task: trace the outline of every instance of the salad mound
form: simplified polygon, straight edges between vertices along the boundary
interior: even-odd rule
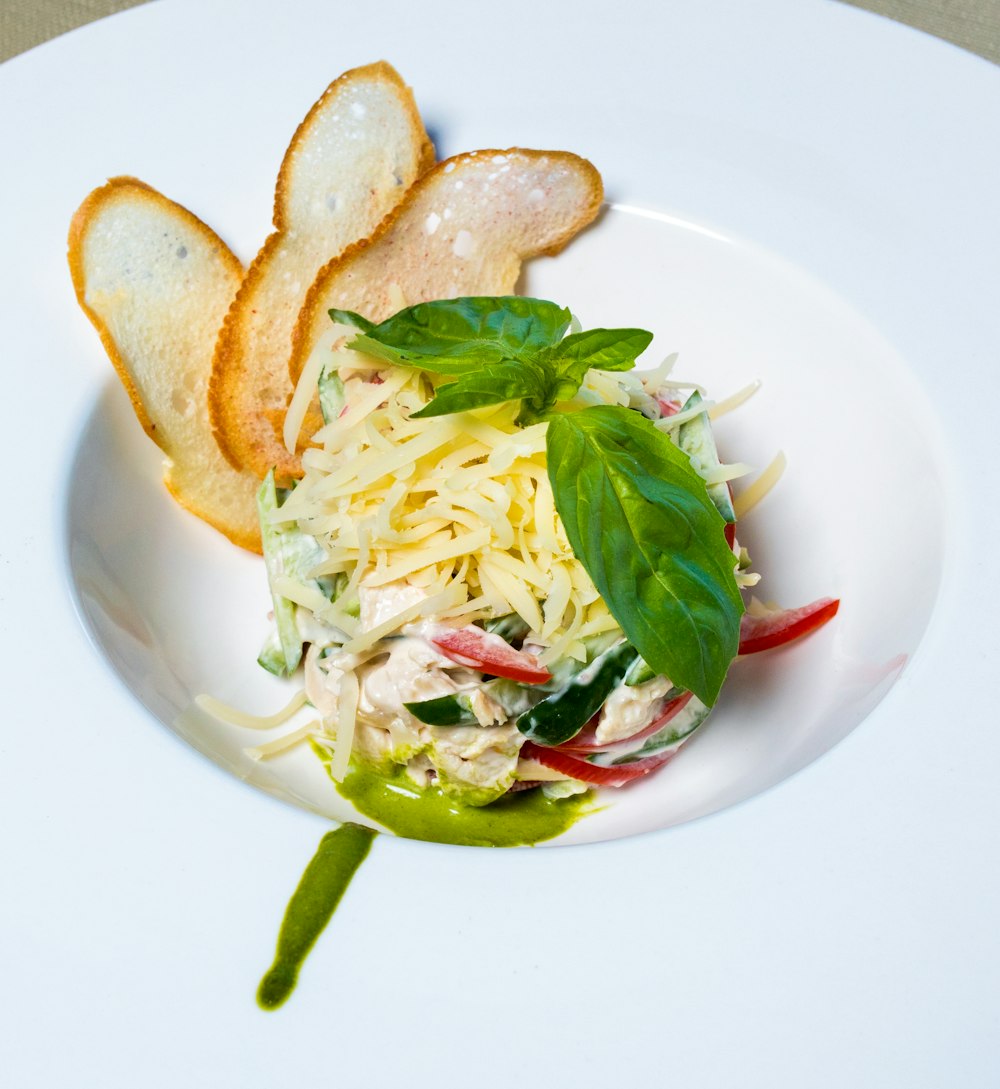
[[[683,397],[665,367],[642,375],[632,371],[652,336],[641,329],[580,330],[568,311],[546,300],[480,297],[419,304],[375,325],[355,313],[331,310],[332,325],[304,367],[286,418],[285,438],[291,450],[317,390],[324,423],[302,456],[304,476],[287,492],[266,477],[258,499],[276,627],[259,661],[279,676],[303,667],[306,697],[320,714],[319,743],[333,780],[342,781],[353,759],[477,807],[528,787],[562,798],[596,786],[623,786],[665,764],[707,719],[747,624],[740,591],[758,581],[735,535],[736,512],[727,482],[747,469],[720,464],[700,390]],[[782,641],[782,614],[769,613],[770,646]]]

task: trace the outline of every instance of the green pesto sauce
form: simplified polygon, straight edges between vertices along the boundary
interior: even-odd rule
[[[418,789],[404,771],[387,776],[369,767],[353,765],[342,782],[335,784],[338,792],[360,812],[402,837],[468,846],[509,847],[534,844],[561,834],[595,807],[591,793],[551,800],[539,790],[529,790],[506,795],[484,807],[467,806],[449,797],[437,786]]]
[[[294,989],[302,963],[327,924],[355,873],[367,855],[376,832],[360,825],[347,823],[324,835],[315,855],[308,865],[287,907],[279,934],[274,962],[261,981],[257,994],[258,1006],[268,1010],[275,1009],[285,1002]]]

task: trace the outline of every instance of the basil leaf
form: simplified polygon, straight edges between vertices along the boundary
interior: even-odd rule
[[[557,509],[575,552],[630,642],[652,669],[711,705],[715,700],[739,644],[739,620],[744,608],[733,573],[734,559],[725,541],[723,521],[685,454],[638,413],[616,406],[597,406],[553,417],[547,428],[548,470]]]
[[[399,349],[383,344],[365,333],[348,342],[347,347],[398,366],[407,366],[431,372],[452,375],[460,375],[474,372],[484,365],[492,364],[502,361],[506,356],[492,349],[474,350],[475,346],[471,344],[466,355],[459,358],[440,357],[433,355],[423,355],[415,350],[407,349],[406,354],[402,354]]]
[[[557,376],[554,399],[567,399],[572,397],[580,387],[589,369],[594,368],[612,371],[623,371],[633,369],[637,358],[648,346],[652,339],[652,333],[637,329],[597,329],[572,334],[541,353],[541,360],[553,366]]]
[[[365,333],[370,332],[376,325],[359,314],[348,310],[334,309],[327,310],[332,322],[353,326]]]
[[[597,329],[571,334],[542,353],[542,357],[547,361],[556,363],[560,370],[566,370],[584,365],[580,373],[580,381],[590,368],[612,371],[626,371],[633,368],[638,357],[649,345],[654,337],[651,332],[638,329]]]
[[[570,311],[549,301],[516,296],[470,297],[422,303],[403,310],[377,325],[350,311],[331,309],[331,319],[353,324],[361,331],[348,346],[390,363],[456,377],[461,381],[442,387],[434,400],[415,417],[437,416],[517,399],[524,401],[519,422],[526,423],[538,418],[558,400],[574,396],[590,367],[608,370],[629,370],[653,337],[648,332],[636,329],[596,330],[564,336],[571,319]]]
[[[456,381],[439,387],[433,400],[418,412],[412,413],[411,418],[423,418],[448,414],[519,399],[526,400],[531,409],[539,413],[544,409],[551,388],[550,375],[545,369],[528,361],[508,361],[497,365],[479,368],[473,373],[461,377]]]
[[[568,310],[548,301],[516,296],[496,297],[470,297],[421,303],[400,312],[365,332],[365,336],[353,342],[350,346],[398,363],[424,366],[429,359],[463,361],[477,365],[493,363],[531,353],[560,341],[572,318]],[[381,352],[372,351],[373,343],[381,346]],[[447,373],[443,368],[424,367]]]

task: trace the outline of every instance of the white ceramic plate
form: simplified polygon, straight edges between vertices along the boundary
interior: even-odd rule
[[[548,11],[523,3],[479,13],[451,3],[377,6],[189,4],[164,1],[67,36],[0,69],[7,208],[16,209],[0,277],[8,324],[3,443],[11,478],[3,555],[4,653],[10,679],[3,775],[7,1013],[0,1060],[21,1084],[177,1085],[359,1084],[611,1080],[708,1085],[988,1084],[998,1061],[988,1013],[997,996],[995,837],[997,741],[987,656],[997,584],[991,487],[1000,233],[995,197],[1000,72],[926,37],[833,4],[684,4]],[[723,392],[759,375],[765,391],[724,429],[726,446],[761,464],[780,445],[793,465],[783,487],[747,524],[769,596],[791,603],[834,592],[845,602],[835,627],[739,676],[711,728],[671,767],[574,831],[578,841],[674,827],[573,850],[482,852],[381,839],[283,1011],[265,1016],[252,1003],[287,898],[325,822],[245,787],[157,725],[172,722],[197,690],[268,699],[252,668],[267,603],[255,565],[163,500],[156,465],[72,296],[63,257],[67,220],[84,194],[112,173],[134,173],[195,210],[249,259],[267,229],[273,175],[295,123],[336,73],[382,55],[407,77],[443,155],[477,146],[566,146],[596,161],[615,207],[559,259],[532,267],[527,288],[568,302],[592,324],[645,323],[688,373]],[[268,784],[328,813],[326,784],[280,765]],[[201,739],[221,765],[239,763],[239,736]],[[75,594],[99,645],[90,646],[70,603]]]

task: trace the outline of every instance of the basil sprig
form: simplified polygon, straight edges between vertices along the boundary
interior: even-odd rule
[[[653,334],[637,329],[600,329],[565,335],[571,320],[570,311],[549,301],[515,296],[499,297],[471,297],[423,303],[410,307],[377,325],[349,311],[330,310],[332,320],[354,325],[361,331],[348,347],[395,364],[456,377],[454,381],[440,387],[433,401],[412,415],[417,418],[444,415],[516,400],[523,402],[519,422],[526,423],[542,417],[558,400],[569,399],[576,393],[589,369],[628,370],[651,341]]]
[[[723,521],[686,455],[639,413],[616,406],[597,406],[551,417],[547,430],[547,464],[557,509],[573,549],[627,637],[650,667],[710,705],[715,702],[731,661],[737,653],[743,604],[734,576],[734,558],[726,542]]]
[[[687,455],[639,413],[617,406],[596,406],[565,414],[551,411],[556,402],[573,397],[589,369],[628,371],[653,337],[640,329],[598,329],[566,335],[571,313],[549,301],[512,296],[463,298],[417,304],[376,325],[351,311],[330,310],[330,317],[360,330],[348,346],[391,363],[451,376],[456,380],[438,387],[435,398],[413,417],[437,416],[520,399],[519,423],[547,418],[547,464],[556,507],[573,549],[631,644],[652,670],[693,693],[706,705],[714,703],[738,646],[742,601],[734,576],[734,559],[725,539],[723,521]]]

